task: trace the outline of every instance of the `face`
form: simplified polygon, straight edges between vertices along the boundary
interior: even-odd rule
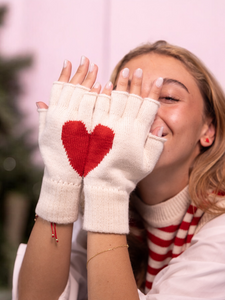
[[[147,97],[153,82],[159,77],[163,77],[164,81],[159,100],[161,104],[154,122],[151,128],[151,132],[157,127],[163,127],[163,135],[167,140],[164,145],[164,149],[155,169],[166,168],[173,169],[181,167],[188,171],[194,159],[199,153],[201,140],[207,130],[208,126],[203,113],[204,103],[198,87],[194,79],[181,62],[171,57],[152,53],[143,55],[133,59],[124,66],[130,69],[130,80],[136,68],[143,68],[142,97]]]

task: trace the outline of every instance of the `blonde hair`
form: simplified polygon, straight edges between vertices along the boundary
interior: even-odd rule
[[[214,143],[210,147],[204,148],[202,146],[201,152],[196,158],[194,163],[190,171],[189,184],[189,193],[195,205],[205,211],[212,212],[215,214],[222,214],[225,210],[218,205],[218,199],[225,195],[225,131],[225,97],[222,89],[216,80],[199,59],[194,54],[183,48],[169,44],[165,41],[158,41],[152,44],[145,44],[129,52],[116,66],[111,76],[112,83],[115,84],[119,73],[127,62],[138,56],[154,53],[172,57],[182,62],[184,66],[195,79],[204,101],[204,116],[212,119],[212,123],[215,127],[216,131]]]

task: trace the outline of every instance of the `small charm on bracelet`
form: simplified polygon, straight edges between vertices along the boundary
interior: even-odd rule
[[[56,224],[56,223],[51,222],[50,225],[51,223],[52,238],[56,238],[55,239],[58,244],[59,241],[57,237]],[[36,221],[38,217],[38,216],[36,213],[35,216],[34,220],[36,223]]]

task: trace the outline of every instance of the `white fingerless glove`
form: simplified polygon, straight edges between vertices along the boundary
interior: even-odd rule
[[[143,100],[141,97],[123,92],[112,91],[111,102],[109,98],[105,98],[101,95],[98,97],[93,118],[92,132],[89,147],[89,152],[84,173],[84,192],[85,198],[84,229],[88,231],[111,233],[124,234],[129,233],[128,215],[129,195],[135,188],[138,182],[148,175],[152,171],[162,152],[165,139],[155,136],[150,133],[150,129],[160,104],[159,102],[148,98]]]
[[[77,219],[82,180],[83,173],[88,151],[89,139],[89,134],[88,132],[91,128],[93,109],[97,94],[89,93],[87,88],[77,85],[59,82],[55,82],[53,85],[49,108],[47,109],[38,109],[40,122],[39,129],[39,143],[40,149],[45,166],[44,174],[40,196],[36,209],[36,214],[48,221],[56,223],[72,223]]]

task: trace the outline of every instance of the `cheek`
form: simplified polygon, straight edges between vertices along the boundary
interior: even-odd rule
[[[198,108],[196,111],[196,108],[190,109],[186,107],[179,107],[177,108],[171,109],[167,111],[166,116],[166,122],[171,131],[171,133],[175,136],[179,137],[182,141],[186,140],[187,141],[188,139],[190,144],[194,143],[195,144],[199,139],[200,134],[202,127],[202,119],[201,115],[198,110]]]
[[[182,117],[181,119],[181,116],[178,110],[174,110],[168,114],[168,122],[171,126],[173,129],[178,128],[181,126],[183,119]]]
[[[173,134],[181,132],[185,129],[184,128],[188,127],[189,120],[188,115],[185,111],[185,109],[180,109],[179,107],[177,108],[169,108],[165,110],[165,121],[172,132]]]

